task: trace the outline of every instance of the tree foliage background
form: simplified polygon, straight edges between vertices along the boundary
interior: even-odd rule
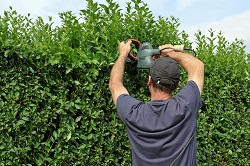
[[[127,5],[126,10],[122,11],[116,3],[111,0],[107,0],[107,5],[97,3],[92,0],[87,0],[88,4],[87,8],[80,11],[80,16],[76,16],[69,12],[59,13],[62,22],[62,26],[52,27],[53,20],[47,23],[40,17],[33,21],[29,16],[22,16],[12,9],[3,13],[0,17],[0,165],[127,165],[131,165],[131,149],[124,126],[118,118],[108,87],[110,70],[118,55],[117,47],[119,42],[131,38],[152,43],[155,48],[166,43],[191,45],[187,33],[178,29],[180,24],[178,19],[171,17],[167,18],[163,17],[155,18],[147,5],[140,0],[132,0]],[[203,105],[199,111],[197,135],[197,165],[250,165],[249,158],[249,111],[249,55],[244,50],[245,46],[239,39],[229,43],[222,34],[210,30],[210,36],[205,36],[200,32],[196,33],[197,52],[198,56],[205,64],[205,79],[204,92],[202,96]],[[124,78],[125,85],[133,96],[145,101],[149,101],[149,93],[146,85],[147,71],[130,72],[128,67]],[[186,79],[186,73],[182,70],[181,78]]]

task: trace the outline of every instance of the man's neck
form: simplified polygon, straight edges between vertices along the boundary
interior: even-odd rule
[[[167,100],[171,98],[172,98],[172,94],[171,93],[167,93],[163,91],[157,90],[151,93],[151,101],[156,100]]]

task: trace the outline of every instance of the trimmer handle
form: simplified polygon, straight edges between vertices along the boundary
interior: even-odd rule
[[[183,52],[185,48],[184,49],[184,45],[174,45],[173,48],[176,52],[177,51]]]
[[[136,49],[138,50],[141,45],[142,45],[140,41],[133,39],[128,39],[132,41],[132,44],[134,44]],[[128,57],[132,60],[137,60],[137,57],[135,56],[134,55],[132,50],[131,50],[128,55]]]
[[[160,52],[166,49],[174,49],[172,50],[183,52],[185,49],[184,45],[174,45],[174,46],[161,49]]]

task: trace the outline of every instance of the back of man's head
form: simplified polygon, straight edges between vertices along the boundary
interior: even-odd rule
[[[178,85],[180,75],[180,71],[178,63],[174,60],[168,57],[162,57],[160,58],[155,60],[150,69],[150,73],[152,80],[152,84],[154,88],[157,88],[168,93],[170,93],[176,89]]]

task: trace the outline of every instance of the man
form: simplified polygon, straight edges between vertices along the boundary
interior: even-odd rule
[[[119,117],[126,126],[129,139],[132,146],[132,161],[134,166],[167,166],[171,165],[186,166],[196,165],[196,130],[197,112],[201,105],[200,95],[203,89],[204,75],[204,66],[202,62],[193,56],[183,52],[177,52],[172,49],[165,49],[173,46],[168,44],[159,47],[163,57],[156,60],[150,69],[150,74],[147,85],[148,85],[151,95],[151,101],[144,103],[130,96],[127,90],[123,85],[123,78],[125,61],[130,50],[131,41],[126,42],[121,42],[119,46],[119,56],[111,71],[109,86],[114,103],[117,107]],[[174,96],[172,96],[172,92],[177,88],[180,74],[178,63],[188,72],[188,81],[184,87]]]

